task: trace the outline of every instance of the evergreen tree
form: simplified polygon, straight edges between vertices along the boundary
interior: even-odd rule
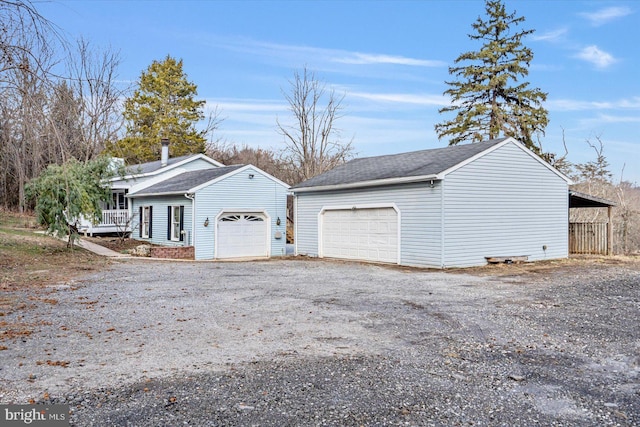
[[[510,136],[524,143],[527,147],[540,154],[540,150],[534,141],[534,136],[539,133],[543,133],[548,122],[546,109],[540,104],[547,99],[547,94],[538,88],[530,88],[529,83],[521,80],[528,75],[528,68],[533,58],[533,52],[522,44],[522,39],[535,31],[529,30],[512,31],[512,27],[524,22],[525,17],[516,17],[516,12],[507,14],[503,3],[499,0],[487,0],[485,6],[487,16],[486,20],[479,17],[473,25],[474,33],[469,35],[471,40],[481,40],[483,44],[480,50],[463,53],[455,61],[456,66],[449,68],[449,73],[458,79],[446,82],[449,87],[444,93],[451,97],[452,104],[439,110],[440,113],[456,112],[454,119],[434,125],[439,138],[448,137],[450,145],[455,145],[462,141],[476,142],[503,136]]]
[[[169,138],[171,157],[205,152],[206,146],[206,134],[209,130],[197,131],[194,125],[204,118],[203,108],[206,101],[196,100],[197,86],[188,80],[183,70],[183,62],[168,56],[161,62],[155,60],[141,76],[134,94],[125,101],[123,114],[126,121],[126,136],[114,144],[108,144],[106,151],[115,156],[125,158],[126,163],[137,163],[151,161],[160,159],[161,145],[161,138]]]

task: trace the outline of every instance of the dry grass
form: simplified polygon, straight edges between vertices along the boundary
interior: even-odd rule
[[[562,273],[569,274],[573,271],[582,270],[586,267],[593,268],[607,268],[613,266],[622,266],[631,270],[640,271],[640,256],[628,256],[620,255],[612,256],[590,255],[572,255],[567,259],[562,259],[543,261],[508,264],[490,264],[485,266],[460,269],[450,269],[446,271],[454,273],[471,274],[481,276],[491,276],[496,277],[526,275],[537,275],[541,276]]]
[[[0,340],[28,334],[35,325],[7,323],[5,316],[17,311],[25,311],[39,304],[57,304],[51,285],[68,283],[77,276],[100,269],[107,265],[108,261],[99,256],[79,248],[67,249],[65,242],[40,234],[36,234],[35,221],[33,217],[0,211],[0,327],[4,331],[0,336]]]

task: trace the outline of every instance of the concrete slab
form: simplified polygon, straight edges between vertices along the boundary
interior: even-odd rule
[[[80,238],[80,239],[76,241],[76,244],[84,249],[88,250],[99,255],[107,257],[120,258],[130,256],[112,250],[94,243],[88,241],[84,239]]]

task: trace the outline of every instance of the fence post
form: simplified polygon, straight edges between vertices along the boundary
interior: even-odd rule
[[[613,249],[612,251],[613,243],[613,233],[612,212],[612,206],[608,206],[608,212],[607,233],[607,255],[610,256],[613,254]]]

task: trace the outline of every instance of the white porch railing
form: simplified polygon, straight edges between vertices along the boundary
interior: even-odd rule
[[[99,226],[115,226],[124,227],[129,225],[129,210],[102,210],[102,219]]]

